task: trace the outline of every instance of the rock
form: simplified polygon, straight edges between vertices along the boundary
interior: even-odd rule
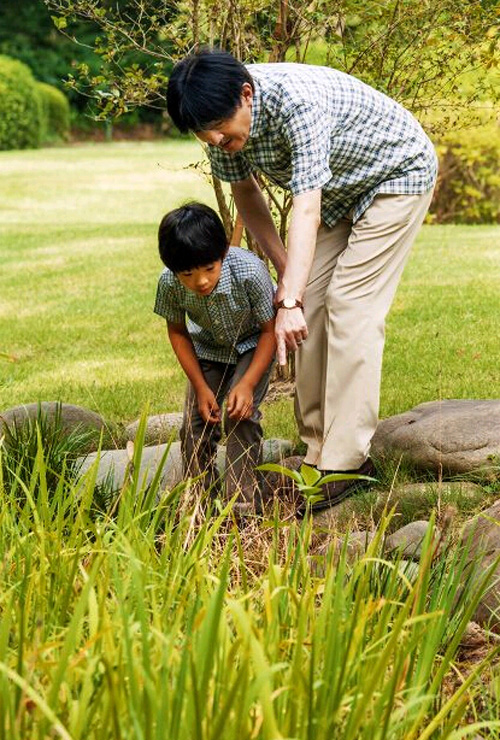
[[[477,622],[472,621],[467,624],[460,640],[457,658],[461,661],[474,662],[478,662],[486,657],[491,648],[490,640],[485,632]]]
[[[270,511],[276,503],[283,509],[281,516],[291,515],[295,514],[297,500],[300,495],[293,480],[287,476],[277,472],[269,472],[267,471],[263,473],[264,486],[263,484],[263,499]],[[291,470],[298,471],[303,463],[303,456],[290,456],[276,461],[282,466]]]
[[[430,526],[428,521],[424,520],[420,520],[409,523],[392,534],[387,536],[384,546],[384,553],[390,553],[401,549],[403,557],[408,558],[419,559],[422,551],[422,544]],[[434,541],[436,542],[439,538],[439,531],[434,527]]]
[[[151,483],[166,450],[168,451],[162,473],[161,484],[162,488],[170,488],[183,480],[183,471],[180,442],[174,442],[151,446],[143,446],[140,470],[141,479],[145,478],[146,486]],[[123,484],[130,460],[128,450],[107,450],[100,453],[92,453],[76,461],[80,466],[80,472],[83,476],[99,456],[97,483],[102,484],[105,480],[115,490],[119,490]],[[292,444],[286,440],[272,439],[265,441],[263,447],[263,459],[268,462],[280,462],[280,455]],[[217,466],[220,474],[224,471],[226,450],[224,446],[218,446],[217,457]],[[111,479],[113,483],[109,483]]]
[[[161,488],[173,488],[183,477],[182,462],[179,441],[169,444],[165,444],[148,447],[143,447],[140,468],[140,479],[148,485],[152,482],[165,452],[169,447],[168,454],[164,464],[161,479]],[[79,475],[85,474],[98,459],[98,470],[96,480],[97,485],[109,485],[112,490],[118,491],[123,485],[130,461],[128,450],[110,450],[91,453],[84,458],[80,458],[77,462],[80,466]]]
[[[429,516],[439,503],[442,513],[445,509],[450,514],[458,512],[450,504],[457,504],[461,511],[469,509],[471,514],[474,509],[484,504],[485,493],[483,487],[468,481],[431,481],[423,483],[410,483],[397,486],[390,491],[379,492],[376,500],[373,505],[372,512],[373,519],[378,523],[385,509],[389,513],[394,507],[395,515],[401,515],[405,520],[412,519],[422,519]]]
[[[262,452],[262,457],[263,463],[268,463],[272,462],[282,464],[285,460],[289,460],[293,450],[293,443],[289,440],[277,438],[270,438],[263,441]]]
[[[183,417],[182,412],[175,412],[149,416],[146,421],[145,436],[144,441],[145,445],[151,445],[160,444],[178,439],[180,429],[182,425]],[[135,441],[137,433],[141,420],[139,419],[126,426],[125,430],[128,440]]]
[[[453,504],[457,504],[460,511],[469,509],[471,513],[483,502],[486,494],[481,486],[467,481],[431,481],[424,483],[411,483],[397,486],[390,491],[361,491],[340,503],[313,515],[314,534],[320,536],[339,529],[344,529],[355,520],[365,522],[369,519],[370,525],[379,523],[384,513],[394,512],[394,517],[390,525],[390,530],[398,526],[398,521],[421,520],[429,516],[436,508],[439,500],[441,514],[438,522],[445,531],[452,525],[458,514],[457,509]]]
[[[474,589],[479,583],[488,568],[493,565],[500,554],[500,500],[468,521],[464,527],[460,543],[463,547],[467,547],[467,561],[475,566],[471,582],[467,584],[467,589]],[[495,631],[500,633],[500,564],[498,564],[491,578],[489,587],[479,603],[473,618],[479,625],[486,625]]]
[[[58,419],[65,434],[81,432],[83,437],[81,453],[97,449],[102,431],[109,432],[109,428],[105,421],[99,414],[79,406],[57,402],[41,402],[18,406],[0,413],[0,435],[2,431],[2,427],[19,428],[35,423],[40,416],[50,424],[54,424]]]
[[[326,571],[327,557],[331,548],[334,548],[334,559],[337,560],[340,556],[347,536],[346,553],[346,564],[353,565],[364,554],[376,534],[371,531],[353,531],[345,535],[337,535],[326,540],[319,545],[310,557],[311,569],[314,574],[319,577],[324,577]]]
[[[498,460],[500,456],[500,400],[445,400],[420,404],[408,412],[380,421],[372,442],[372,453],[375,458],[398,460],[402,457],[416,467],[451,474],[481,470],[498,477]]]

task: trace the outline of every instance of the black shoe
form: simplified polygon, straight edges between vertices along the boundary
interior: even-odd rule
[[[310,506],[310,510],[315,513],[331,507],[341,502],[361,490],[370,486],[373,481],[362,479],[347,479],[327,482],[322,487],[321,495],[324,497]],[[343,471],[319,471],[323,477],[331,473],[368,476],[373,479],[376,471],[372,461],[369,457],[358,469]],[[307,501],[305,500],[301,504],[297,512],[299,516],[303,516],[307,508]]]

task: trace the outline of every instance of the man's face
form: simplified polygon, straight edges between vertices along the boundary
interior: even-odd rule
[[[177,277],[184,287],[191,291],[203,296],[208,296],[215,288],[220,278],[222,263],[221,259],[203,266],[192,268],[192,269],[176,273]]]
[[[242,150],[246,143],[249,137],[251,121],[251,115],[253,92],[250,84],[244,83],[242,90],[240,105],[231,118],[213,122],[209,129],[195,132],[198,139],[203,142],[218,147],[227,152],[234,153]]]

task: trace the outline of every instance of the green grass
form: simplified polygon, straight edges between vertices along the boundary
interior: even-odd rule
[[[98,411],[111,421],[127,422],[138,417],[147,404],[151,413],[180,410],[184,391],[184,378],[167,343],[163,321],[152,313],[157,278],[162,266],[156,252],[156,228],[164,211],[192,197],[215,204],[207,178],[186,164],[199,160],[201,148],[193,141],[167,141],[163,142],[79,146],[0,154],[0,409],[39,400],[56,400],[84,405]],[[439,398],[489,397],[498,395],[496,356],[500,302],[500,227],[451,227],[425,226],[419,237],[388,321],[381,405],[382,417],[403,411],[418,403]],[[291,400],[276,401],[265,409],[265,434],[295,437]]]
[[[399,554],[390,562],[381,557],[385,520],[365,556],[350,564],[345,550],[311,557],[309,521],[285,527],[276,519],[261,525],[251,520],[243,533],[231,524],[230,509],[216,503],[211,516],[204,517],[187,483],[163,492],[155,481],[149,491],[141,487],[139,476],[142,428],[134,454],[134,470],[109,515],[94,515],[95,469],[75,484],[67,470],[50,485],[44,450],[40,445],[20,495],[0,479],[0,545],[3,555],[0,571],[0,739],[5,740],[164,740],[440,740],[470,737],[488,725],[487,738],[498,738],[498,647],[493,639],[481,659],[463,665],[458,652],[462,636],[492,573],[482,572],[479,586],[462,589],[471,575],[463,551],[448,546],[437,558],[430,528],[419,565],[403,563]],[[0,447],[0,473],[9,460],[9,451]]]

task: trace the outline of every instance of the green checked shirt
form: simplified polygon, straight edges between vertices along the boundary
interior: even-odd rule
[[[260,325],[274,318],[273,296],[274,292],[273,283],[265,265],[255,254],[238,247],[231,247],[223,261],[220,278],[214,290],[207,296],[202,296],[184,287],[172,271],[165,267],[159,279],[154,312],[165,318],[168,322],[181,323],[185,321],[197,355],[201,359],[235,364],[241,354],[256,347],[260,334]]]
[[[308,65],[281,63],[247,65],[255,85],[249,138],[242,151],[231,154],[212,146],[208,147],[212,170],[217,177],[226,181],[238,181],[248,178],[255,170],[265,173],[271,181],[296,195],[315,189],[322,188],[322,220],[328,226],[332,226],[352,209],[354,222],[362,215],[377,194],[418,194],[426,192],[434,186],[437,170],[437,158],[432,144],[415,118],[399,104],[354,77],[330,68]]]

